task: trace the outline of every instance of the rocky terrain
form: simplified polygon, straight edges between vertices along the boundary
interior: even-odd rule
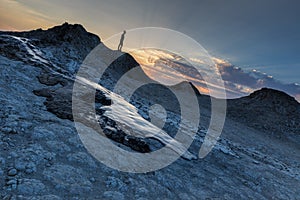
[[[99,37],[88,32],[80,25],[66,24],[46,30],[37,30],[26,32],[0,32],[0,39],[0,109],[0,199],[177,199],[298,199],[300,195],[300,146],[299,103],[285,93],[269,89],[263,89],[243,98],[228,101],[228,115],[223,132],[216,146],[204,159],[190,159],[185,155],[169,166],[158,171],[141,174],[127,173],[111,169],[92,157],[83,145],[74,126],[71,105],[72,92],[75,74],[83,60],[94,47],[101,43]],[[115,122],[104,114],[103,106],[110,106],[113,104],[104,91],[98,90],[95,100],[97,113],[102,119],[100,125],[106,127],[108,123],[115,130],[109,129],[104,133],[118,145],[128,147],[135,151],[148,152],[160,147],[164,144],[153,140],[130,137],[113,123]],[[112,89],[118,77],[139,64],[127,53],[113,62],[99,83],[107,89]],[[196,157],[205,136],[210,119],[209,99],[206,95],[197,94],[201,111],[201,119],[198,132],[188,152]],[[149,116],[147,109],[158,99],[152,93],[153,99],[147,99],[142,96],[150,88],[142,88],[131,100],[131,104],[138,108],[139,114],[148,120]],[[171,106],[168,110],[168,119],[163,128],[170,135],[177,127],[178,112]],[[156,86],[155,90],[165,90]]]
[[[242,122],[246,123],[250,126],[260,129],[264,131],[279,135],[283,134],[283,136],[289,133],[294,134],[299,134],[300,121],[300,114],[299,103],[292,97],[283,92],[266,88],[260,90],[255,92],[248,96],[235,100],[228,100],[228,105],[229,115],[235,119]]]

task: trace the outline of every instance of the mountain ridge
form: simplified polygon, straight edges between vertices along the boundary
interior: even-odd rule
[[[97,45],[101,43],[101,39],[96,35],[92,33],[86,31],[86,29],[80,24],[70,24],[66,22],[61,25],[55,26],[46,30],[39,29],[28,31],[0,31],[1,34],[5,34],[18,36],[32,39],[33,44],[50,44],[52,43],[57,44],[57,42],[67,42],[71,44],[76,46],[76,41],[81,40],[85,40],[90,41],[88,46],[90,50]],[[255,95],[258,95],[258,91],[269,91],[268,94],[273,95],[280,94],[275,91],[281,92],[285,94],[294,99],[296,99],[285,92],[276,89],[268,88],[261,88],[243,97],[250,97],[253,99]],[[129,57],[133,60],[138,64],[136,60],[130,55],[125,53],[126,55],[122,57]],[[192,82],[188,82],[193,86],[191,87],[196,88]],[[79,43],[81,50],[84,45]],[[117,60],[114,62],[122,62]],[[244,98],[242,97],[234,99]],[[300,103],[295,100],[298,104]]]
[[[299,103],[291,96],[281,91],[268,88],[263,88],[241,98],[228,100],[228,116],[238,121],[267,132],[297,132],[299,126],[298,122],[299,114]],[[70,74],[75,75],[83,60],[89,52],[102,42],[99,37],[87,32],[82,25],[65,23],[59,26],[56,26],[47,30],[39,30],[23,32],[10,32],[12,35],[16,33],[19,36],[29,36],[31,42],[35,43],[35,45],[43,49],[46,54],[50,54],[51,63],[52,62]],[[118,56],[119,52],[115,51],[117,58],[110,65],[100,80],[99,83],[111,90],[122,75],[139,65],[131,55],[126,53]],[[58,83],[64,85],[68,83],[58,75],[54,75],[50,73],[44,73],[39,76],[39,82],[48,85],[55,85]],[[210,109],[210,97],[200,93],[192,82],[182,82],[172,87],[179,88],[187,83],[192,87],[198,98],[199,105]],[[59,112],[63,118],[70,118],[71,115],[70,104],[62,104],[65,108],[69,108],[70,111],[63,113],[67,109],[62,109],[56,101],[51,101],[47,105],[51,111]],[[267,122],[263,119],[271,117],[276,115],[277,123]],[[42,42],[42,38],[46,37],[49,31],[53,41],[48,42],[47,40]],[[74,45],[77,42],[67,40],[71,37],[76,41],[76,35],[82,39],[79,43]],[[8,52],[7,48],[4,44],[4,48],[0,48],[0,52],[4,55]],[[38,94],[51,95],[47,89],[44,91],[35,92]],[[147,77],[143,71],[140,71],[140,77]],[[18,54],[23,51],[17,51],[9,50],[10,56],[14,51]],[[15,44],[8,49],[13,49],[16,45],[19,49],[20,44]],[[20,59],[26,57],[26,55],[19,55]],[[60,95],[65,93],[60,88]],[[57,48],[57,40],[60,48]],[[86,49],[82,49],[83,45]],[[68,35],[65,38],[64,34]],[[88,42],[83,41],[88,39]],[[51,94],[56,93],[52,91]],[[268,124],[275,124],[271,126]],[[106,51],[112,51],[108,49]]]

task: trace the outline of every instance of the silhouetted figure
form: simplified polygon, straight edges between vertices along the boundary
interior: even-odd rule
[[[126,32],[124,29],[122,36],[121,34],[120,42],[118,46],[118,50],[121,51],[123,46],[123,44],[125,37]]]

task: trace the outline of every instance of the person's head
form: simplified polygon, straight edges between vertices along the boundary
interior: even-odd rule
[[[126,30],[124,30],[123,32],[125,35],[126,31]]]

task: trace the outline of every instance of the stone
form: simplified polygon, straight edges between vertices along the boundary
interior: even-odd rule
[[[107,191],[103,193],[103,198],[107,199],[108,200],[121,200],[125,199],[124,195],[122,193],[115,191]]]
[[[12,180],[8,180],[6,184],[6,185],[10,185],[17,184],[17,180],[15,179],[10,179]]]
[[[17,170],[14,168],[10,169],[8,172],[8,176],[13,176],[17,175]]]
[[[68,161],[84,165],[86,166],[86,165],[91,167],[95,167],[97,166],[93,159],[87,154],[83,152],[78,152],[76,153],[68,154],[67,157]]]
[[[45,179],[49,181],[54,185],[55,185],[56,189],[66,192],[72,192],[73,194],[84,193],[91,191],[91,188],[92,184],[87,178],[86,174],[79,168],[78,169],[73,167],[69,165],[56,164],[51,166],[43,171],[43,175]]]
[[[47,145],[52,151],[59,153],[65,153],[71,151],[70,147],[64,143],[60,141],[49,141],[48,140]]]
[[[39,180],[35,179],[20,179],[19,182],[17,189],[19,194],[27,195],[31,195],[31,196],[39,194],[45,189],[45,185]]]

